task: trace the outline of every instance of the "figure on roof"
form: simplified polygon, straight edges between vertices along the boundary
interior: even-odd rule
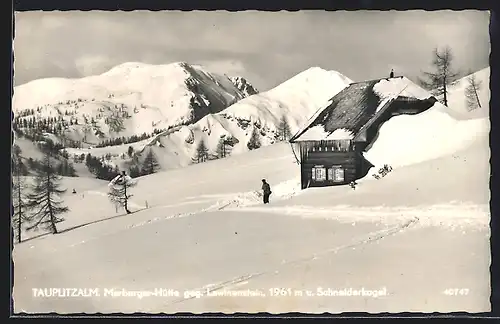
[[[390,76],[390,78],[394,78],[394,73],[393,69],[391,69]]]

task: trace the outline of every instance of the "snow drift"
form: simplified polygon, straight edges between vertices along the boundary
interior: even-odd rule
[[[367,159],[378,168],[384,164],[388,164],[394,167],[399,167],[433,159],[448,155],[472,145],[477,139],[486,136],[490,129],[489,112],[488,102],[484,99],[489,98],[489,67],[475,73],[477,79],[482,81],[483,87],[480,93],[480,98],[484,101],[483,107],[467,115],[467,111],[465,107],[465,100],[464,85],[467,77],[460,79],[456,84],[450,88],[449,99],[449,106],[447,107],[438,102],[432,107],[426,111],[416,115],[402,115],[393,117],[383,124],[375,141],[369,151],[364,154]],[[425,92],[417,89],[412,89],[410,94],[425,98]]]

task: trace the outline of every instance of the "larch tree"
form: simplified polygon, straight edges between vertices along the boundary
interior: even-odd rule
[[[281,141],[285,141],[289,139],[291,136],[291,131],[290,126],[288,120],[285,115],[282,115],[278,125],[278,132],[279,138]]]
[[[247,142],[247,147],[250,151],[251,150],[257,149],[261,147],[261,143],[259,134],[257,128],[254,127],[250,138],[248,144]]]
[[[131,212],[128,208],[129,199],[133,196],[130,192],[130,188],[134,187],[137,183],[130,178],[126,174],[124,170],[123,173],[114,178],[109,185],[109,189],[108,196],[109,200],[118,207],[123,207],[127,214],[130,214]]]
[[[203,139],[201,139],[196,149],[196,152],[194,158],[191,160],[196,163],[201,163],[206,162],[209,158],[209,151]]]
[[[434,69],[434,72],[424,72],[424,78],[419,79],[421,85],[428,90],[442,102],[446,106],[448,106],[448,100],[449,88],[460,74],[454,71],[452,67],[454,56],[450,47],[446,46],[444,49],[440,50],[436,47],[433,52],[433,58],[432,65]]]
[[[160,166],[152,149],[150,149],[147,154],[143,163],[141,171],[142,175],[146,175],[155,173],[160,167]]]
[[[29,230],[36,229],[41,226],[50,231],[54,234],[58,233],[56,224],[64,220],[60,215],[69,211],[69,208],[63,205],[60,195],[67,191],[61,188],[60,181],[62,177],[57,174],[55,169],[50,150],[44,150],[44,156],[41,162],[40,168],[35,170],[34,184],[31,192],[27,195],[28,199],[28,206],[32,209],[32,213],[30,217],[34,224],[27,228]]]
[[[470,76],[466,78],[467,84],[465,90],[466,106],[468,111],[472,111],[478,108],[481,108],[481,103],[479,98],[478,93],[482,88],[482,81],[477,79],[475,75],[476,74],[470,74]]]
[[[229,154],[228,146],[228,142],[226,138],[223,137],[222,139],[221,137],[216,148],[216,157],[219,158],[224,158],[228,156]]]
[[[22,240],[22,229],[24,224],[29,221],[26,192],[27,187],[23,176],[27,175],[27,170],[21,159],[21,150],[18,145],[14,145],[12,155],[12,174],[13,178],[12,185],[12,198],[13,206],[12,223],[15,229],[17,242],[20,243]]]

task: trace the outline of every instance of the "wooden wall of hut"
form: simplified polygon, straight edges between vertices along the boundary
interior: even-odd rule
[[[303,141],[299,142],[299,153],[301,161],[307,158],[308,155],[313,152],[350,152],[355,150],[354,142],[350,140],[327,140],[323,141]]]
[[[309,153],[307,157],[303,158],[301,164],[301,176],[302,188],[304,189],[308,187],[317,187],[347,184],[355,180],[359,173],[358,169],[359,161],[359,154],[354,151],[345,152],[325,151],[315,151]],[[321,181],[317,181],[313,179],[313,169],[316,167],[322,167],[328,175],[326,180]],[[332,168],[341,168],[343,175],[343,181],[333,181],[328,173],[328,169]]]

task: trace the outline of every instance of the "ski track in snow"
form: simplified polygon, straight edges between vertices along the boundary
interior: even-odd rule
[[[108,232],[105,234],[94,237],[69,245],[70,248],[109,236],[114,235],[123,231],[142,226],[157,222],[186,217],[207,212],[221,211],[230,206],[238,206],[239,208],[250,205],[254,205],[260,203],[260,200],[256,191],[244,193],[220,194],[197,196],[205,199],[191,200],[198,197],[188,197],[185,201],[175,204],[160,205],[147,208],[145,206],[134,203],[132,200],[129,200],[129,206],[139,209],[132,214],[147,210],[176,207],[184,205],[195,204],[205,202],[213,201],[214,203],[208,207],[184,213],[177,213],[170,215],[157,217],[128,225],[128,226],[119,228],[114,231]],[[106,196],[108,194],[98,191],[93,190],[87,191],[84,193]],[[56,252],[62,249],[52,249],[51,252]],[[222,200],[221,200],[213,198],[220,197],[227,198]],[[88,226],[94,225],[93,223],[85,225]],[[36,247],[36,245],[31,245],[30,248]],[[236,199],[230,199],[236,195]],[[115,217],[109,219],[110,221]],[[291,196],[286,197],[291,198]]]
[[[130,200],[129,205],[138,209],[134,213],[155,209],[170,208],[207,202],[214,202],[210,206],[189,212],[172,214],[167,216],[161,216],[128,225],[95,237],[69,245],[70,248],[122,232],[128,230],[157,222],[192,216],[197,214],[220,211],[257,212],[274,213],[284,215],[296,216],[308,219],[326,218],[345,223],[367,222],[382,222],[386,224],[397,224],[418,218],[420,226],[439,226],[445,225],[452,229],[463,226],[489,227],[489,206],[479,206],[472,204],[456,204],[452,202],[446,205],[440,205],[416,207],[392,207],[384,206],[362,207],[355,207],[339,205],[330,207],[293,205],[281,207],[267,206],[262,206],[260,191],[250,191],[239,193],[213,194],[185,197],[183,201],[176,204],[170,204],[154,206],[147,208]],[[303,192],[293,187],[276,194],[275,201],[280,201],[289,199]],[[91,190],[86,193],[104,196],[108,194],[99,191]],[[278,188],[294,181],[293,179],[276,185]],[[478,212],[484,216],[478,220]],[[59,251],[55,249],[51,252]]]
[[[206,208],[184,213],[178,213],[166,216],[157,217],[144,221],[128,225],[128,226],[120,228],[114,231],[79,242],[69,245],[69,247],[73,247],[93,241],[107,236],[114,235],[120,232],[142,226],[157,222],[186,217],[208,212],[219,211],[225,210],[228,206],[236,206],[240,208],[261,203],[256,191],[240,194],[236,194],[236,199],[215,200],[214,204],[213,204]],[[142,208],[134,213],[140,212],[146,210],[166,208],[209,201],[214,201],[213,199],[202,199],[200,200],[192,201],[187,201],[176,204],[162,205],[148,208],[135,204],[136,208]],[[202,197],[234,197],[235,194],[221,194],[219,195],[208,195]],[[106,195],[104,192],[92,191],[93,194]],[[282,199],[287,199],[293,196],[289,195]],[[57,248],[51,251],[54,252],[59,250]],[[188,197],[192,199],[196,197]]]
[[[459,204],[448,203],[449,204],[412,207],[390,207],[386,206],[370,207],[358,207],[342,206],[328,207],[314,206],[316,207],[295,205],[283,207],[258,207],[238,208],[229,208],[225,211],[254,212],[263,212],[302,217],[306,219],[315,219],[320,218],[355,224],[356,221],[365,222],[380,222],[387,224],[398,223],[414,217],[418,217],[420,226],[446,226],[452,230],[463,226],[481,228],[485,228],[489,227],[490,217],[489,206],[463,203]]]
[[[334,253],[351,248],[355,248],[364,244],[368,244],[399,233],[406,229],[416,225],[419,221],[419,217],[414,217],[406,221],[390,228],[371,232],[351,241],[350,243],[325,250],[313,254],[307,257],[291,260],[283,260],[281,264],[277,267],[263,271],[244,275],[223,282],[212,284],[208,284],[200,288],[189,290],[200,292],[201,297],[205,297],[207,293],[238,285],[255,278],[267,275],[279,273],[280,269],[292,265],[312,261],[329,254]],[[193,296],[188,298],[178,298],[167,304],[162,305],[162,308],[169,305],[183,302],[200,297]]]
[[[130,207],[139,208],[137,209],[142,209],[146,208],[145,206],[134,203],[132,200],[129,200],[128,203]],[[90,194],[98,195],[102,196],[107,197],[107,193],[102,192],[98,191],[91,190],[89,191],[84,192]]]

